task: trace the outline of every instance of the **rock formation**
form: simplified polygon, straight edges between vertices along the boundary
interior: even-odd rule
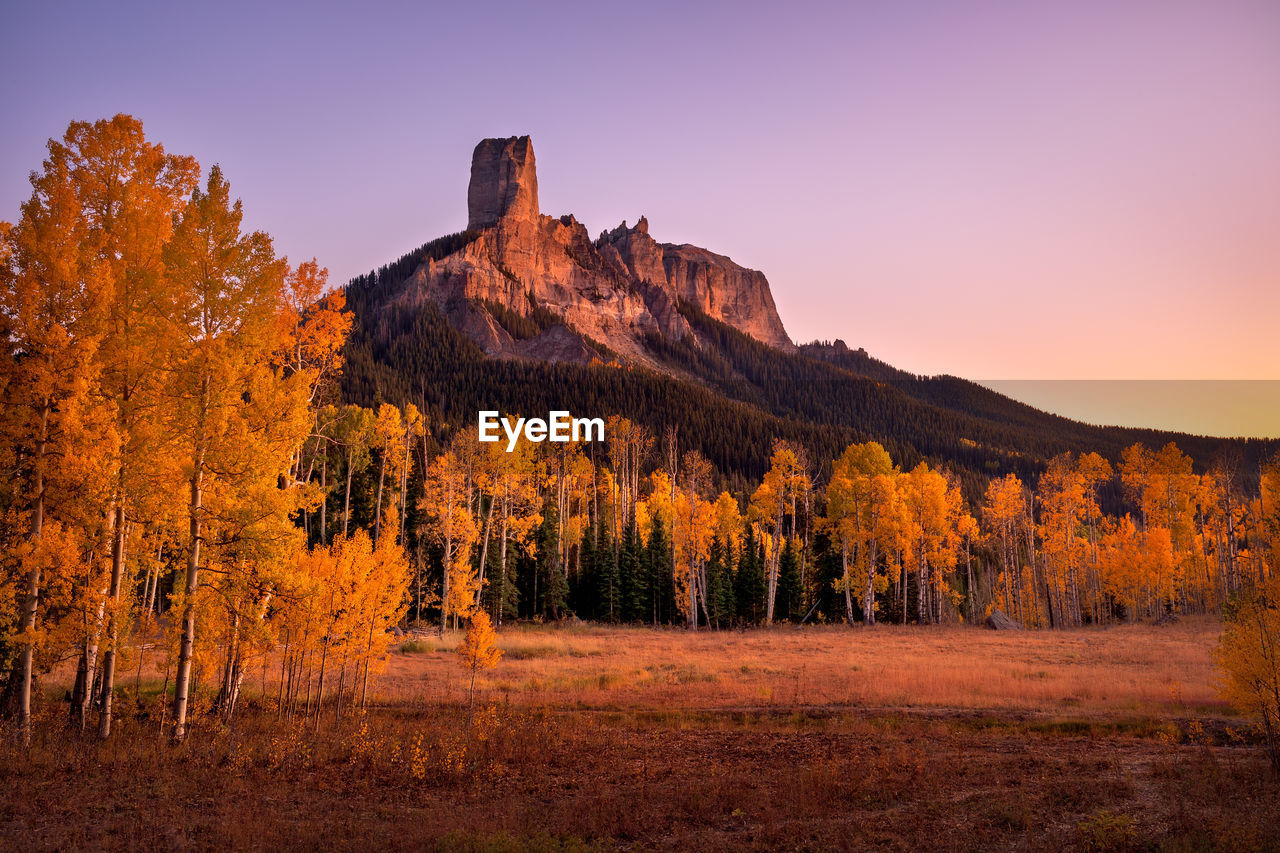
[[[727,257],[687,244],[659,244],[649,236],[647,221],[643,216],[633,229],[626,229],[626,224],[604,236],[616,249],[632,275],[641,280],[662,287],[671,299],[691,303],[708,315],[777,348],[790,349],[792,345],[779,318],[767,279],[763,273],[740,266]]]
[[[1009,630],[1021,630],[1021,625],[1008,616],[1001,609],[994,609],[985,621],[985,625],[988,629],[1000,631]]]
[[[468,197],[468,229],[477,229],[498,224],[502,219],[533,220],[539,215],[535,156],[529,136],[504,139],[485,139],[478,144],[473,152]]]
[[[543,215],[538,208],[536,161],[529,136],[481,140],[473,154],[468,199],[468,232],[474,236],[464,248],[439,260],[428,260],[411,275],[400,297],[405,302],[435,301],[452,323],[492,356],[583,361],[609,350],[628,361],[654,363],[644,341],[650,333],[681,341],[693,331],[677,306],[682,300],[774,347],[792,349],[763,274],[734,264],[729,258],[689,245],[658,244],[651,236],[644,216],[630,229],[625,223],[592,242],[584,226],[570,215],[555,218]],[[534,339],[516,340],[491,306],[527,317],[536,307],[561,319],[564,325],[542,329]]]

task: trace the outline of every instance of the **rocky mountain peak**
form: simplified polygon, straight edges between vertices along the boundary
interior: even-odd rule
[[[728,258],[690,245],[659,244],[649,233],[649,221],[642,215],[633,228],[624,223],[592,242],[585,227],[569,214],[555,219],[539,212],[535,158],[529,136],[482,140],[474,149],[468,195],[468,242],[447,255],[428,259],[409,277],[399,299],[408,304],[429,300],[441,308],[453,326],[463,331],[491,357],[587,361],[593,354],[612,353],[624,361],[661,367],[651,344],[653,334],[673,342],[694,334],[681,303],[685,303],[778,349],[794,348],[779,319],[764,274],[737,265]]]
[[[535,220],[539,213],[535,155],[530,136],[483,139],[473,150],[468,198],[468,229],[478,229],[497,224],[504,219]]]

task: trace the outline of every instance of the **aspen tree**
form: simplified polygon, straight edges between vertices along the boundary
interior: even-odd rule
[[[896,471],[888,454],[877,442],[850,445],[833,464],[832,479],[827,489],[827,514],[823,525],[840,545],[842,565],[841,589],[845,598],[846,622],[853,622],[853,598],[855,590],[860,597],[864,623],[873,624],[875,620],[874,596],[882,576],[878,571],[881,537],[892,526],[898,497],[893,486]]]
[[[495,668],[503,653],[497,645],[497,637],[487,613],[481,609],[476,609],[469,616],[468,627],[462,641],[456,649],[456,654],[460,662],[470,673],[470,682],[468,700],[468,729],[470,728],[476,676],[479,670]]]
[[[778,583],[780,560],[784,536],[787,507],[792,493],[792,480],[798,467],[795,451],[784,442],[774,441],[771,465],[751,498],[752,515],[762,526],[762,537],[766,543],[766,624],[772,623]]]
[[[1041,564],[1044,575],[1050,627],[1077,626],[1081,621],[1081,608],[1078,579],[1079,570],[1087,552],[1088,544],[1079,534],[1087,514],[1087,483],[1070,454],[1063,454],[1051,460],[1041,480],[1039,490],[1041,517],[1038,529],[1041,541]]]
[[[451,620],[463,618],[473,604],[479,588],[479,579],[471,567],[471,557],[478,535],[478,529],[468,495],[468,472],[456,449],[461,439],[454,441],[455,446],[436,458],[428,468],[420,505],[424,518],[424,534],[442,548],[441,632]]]
[[[0,269],[0,314],[4,319],[9,358],[4,359],[5,430],[7,443],[27,449],[21,454],[20,483],[16,503],[23,515],[26,534],[10,555],[21,567],[22,583],[18,641],[21,649],[16,668],[19,727],[24,742],[30,738],[31,694],[38,630],[39,607],[49,565],[43,540],[49,510],[72,490],[74,481],[65,463],[75,456],[76,433],[83,435],[97,373],[96,355],[104,332],[106,300],[110,291],[110,271],[94,251],[89,219],[73,176],[73,168],[60,153],[59,143],[53,143],[42,173],[32,174],[33,193],[22,209],[23,216],[16,226],[3,228],[5,262]],[[109,426],[101,423],[88,431],[113,440]]]
[[[1102,514],[1099,495],[1101,486],[1111,480],[1114,474],[1111,464],[1097,453],[1089,452],[1081,455],[1078,460],[1077,469],[1082,479],[1084,490],[1084,505],[1089,546],[1089,557],[1090,575],[1088,579],[1088,586],[1092,607],[1092,614],[1095,622],[1101,621],[1103,605],[1100,587],[1099,527]]]
[[[344,481],[342,532],[345,537],[350,531],[351,488],[355,476],[370,465],[369,449],[374,429],[374,414],[363,407],[352,405],[342,406],[337,418],[332,419],[333,425],[330,441],[340,449],[343,464]]]
[[[373,426],[373,440],[379,447],[379,472],[373,529],[373,538],[375,542],[381,538],[383,495],[390,467],[392,482],[399,480],[402,458],[407,461],[406,431],[400,410],[394,406],[384,403],[378,409]]]
[[[689,598],[686,611],[689,629],[697,629],[697,602],[702,601],[704,617],[709,622],[706,599],[707,583],[705,570],[713,533],[714,507],[704,498],[711,484],[713,466],[699,451],[690,450],[683,455],[681,470],[684,498],[678,515],[685,530],[685,560]]]
[[[423,416],[413,404],[406,404],[402,420],[405,428],[404,443],[404,456],[400,469],[400,499],[398,505],[400,519],[397,542],[406,547],[405,528],[408,515],[407,497],[412,455],[410,450],[419,441],[425,442],[427,432]],[[425,455],[422,467],[425,468]],[[425,454],[425,445],[422,452]]]
[[[954,566],[954,507],[947,499],[947,483],[945,477],[922,462],[902,479],[904,504],[910,520],[911,546],[907,553],[917,572],[917,619],[922,624],[928,624],[935,621],[935,601]]]
[[[171,371],[173,414],[183,450],[188,496],[187,568],[182,595],[182,633],[175,679],[174,709],[174,740],[185,739],[197,616],[196,597],[209,517],[217,508],[206,505],[206,495],[229,500],[222,467],[213,465],[224,452],[245,451],[244,407],[252,405],[254,389],[248,385],[271,363],[275,348],[275,332],[286,265],[275,258],[269,237],[261,232],[241,233],[241,202],[231,201],[228,183],[215,165],[204,190],[196,189],[177,223],[164,257],[169,287],[168,314],[183,345],[183,353]]]
[[[1245,713],[1260,720],[1264,731],[1273,768],[1280,773],[1280,572],[1274,572],[1264,583],[1248,589],[1232,609],[1226,622],[1216,655],[1217,663],[1224,676],[1220,689],[1225,698]]]
[[[363,579],[363,587],[355,593],[366,611],[364,617],[368,625],[364,648],[361,655],[363,667],[360,703],[362,709],[366,706],[370,673],[376,667],[380,670],[386,660],[385,652],[390,636],[390,629],[402,619],[407,609],[407,599],[410,571],[404,550],[388,536],[377,543],[372,552],[369,571]],[[394,516],[394,508],[388,517]]]
[[[123,607],[128,526],[133,515],[151,516],[157,513],[156,499],[169,475],[165,468],[171,461],[161,420],[156,417],[165,362],[174,343],[172,331],[155,309],[164,302],[163,249],[171,235],[173,218],[196,183],[199,171],[194,159],[166,154],[163,146],[146,142],[141,122],[122,114],[107,121],[73,123],[62,144],[51,145],[51,153],[68,161],[91,225],[94,250],[108,271],[112,287],[100,353],[101,373],[97,391],[116,413],[114,453],[110,456],[114,480],[109,516],[111,566],[106,600],[107,638],[101,666],[98,736],[106,738],[111,732],[113,691]],[[87,682],[93,682],[91,667],[86,667]]]
[[[491,461],[494,466],[493,499],[496,503],[498,516],[499,562],[493,621],[500,626],[514,588],[508,581],[509,561],[508,546],[513,543],[519,551],[530,546],[533,532],[542,522],[538,493],[541,463],[537,458],[532,445],[527,442],[519,442],[512,453],[491,453]]]
[[[1003,610],[1023,623],[1022,602],[1022,574],[1019,563],[1019,549],[1017,526],[1027,509],[1021,480],[1013,473],[991,482],[986,490],[983,515],[990,544],[997,553],[1001,568],[997,584]]]

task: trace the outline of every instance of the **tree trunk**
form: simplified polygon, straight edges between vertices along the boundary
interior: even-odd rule
[[[325,672],[326,668],[328,647],[330,639],[330,635],[326,635],[322,649],[322,654],[318,679],[315,719],[315,732],[318,732],[322,710]]]
[[[502,624],[502,618],[505,607],[507,576],[507,550],[509,531],[509,520],[510,510],[509,506],[504,505],[500,543],[500,582],[494,622],[500,628]]]
[[[22,627],[25,637],[19,663],[20,678],[19,685],[19,718],[20,736],[24,746],[30,746],[31,726],[31,702],[34,658],[34,636],[42,577],[39,555],[34,555],[27,577],[27,593],[23,610]],[[33,548],[39,544],[42,535],[45,491],[44,466],[48,443],[49,426],[48,422],[53,403],[46,399],[41,411],[41,431],[36,453],[33,511],[29,538]]]
[[[490,506],[486,515],[484,528],[478,579],[478,584],[474,606],[479,606],[483,588],[487,566],[487,557],[490,539],[492,518],[496,501],[496,496],[491,496]]]
[[[376,501],[375,518],[375,525],[373,541],[377,542],[380,535],[381,508],[386,469],[387,442],[385,440],[379,467],[379,481]]]
[[[399,506],[400,512],[398,538],[397,542],[403,546],[407,545],[405,533],[408,513],[407,502],[407,484],[409,475],[411,436],[410,427],[406,423],[405,450],[401,475],[401,490]]]
[[[88,632],[78,668],[70,711],[72,720],[82,731],[88,718],[89,710],[93,702],[93,689],[99,678],[98,651],[105,611],[105,599],[106,591],[104,587],[99,598],[97,611],[92,630]]]
[[[876,572],[876,564],[878,556],[878,542],[873,538],[870,542],[868,550],[867,579],[867,585],[864,591],[863,602],[863,611],[864,623],[868,625],[875,625],[874,581]]]
[[[326,458],[322,460],[321,473],[321,481],[322,501],[319,514],[319,541],[321,545],[327,545],[327,539],[326,527],[328,498],[327,493],[327,451]]]
[[[344,538],[348,533],[350,510],[350,500],[352,476],[352,465],[354,450],[354,445],[348,445],[345,492],[343,522],[343,532]]]
[[[103,658],[102,675],[102,688],[100,705],[98,735],[101,740],[110,736],[112,720],[112,701],[119,635],[121,592],[124,564],[125,529],[123,489],[121,489],[113,515],[112,566],[108,596],[111,602],[108,632],[108,646]]]
[[[970,544],[966,535],[965,544],[965,552],[967,583],[967,602],[968,619],[970,623],[974,623],[974,609],[976,593],[974,586],[974,578],[970,556]]]
[[[190,542],[186,578],[183,626],[175,684],[173,741],[181,743],[186,737],[188,704],[196,625],[195,596],[197,590],[202,540],[202,525],[203,471],[205,448],[204,426],[209,406],[210,380],[207,375],[202,379],[200,420],[196,445],[197,449],[190,481],[189,524]]]
[[[848,545],[842,543],[842,571],[845,605],[845,615],[847,624],[852,626],[854,621],[851,588],[851,579],[849,574],[848,557]]]
[[[365,664],[362,681],[360,706],[362,711],[366,708],[368,680],[369,676],[369,668],[371,661],[372,640],[374,635],[375,625],[375,621],[374,614],[371,614],[366,649]]]

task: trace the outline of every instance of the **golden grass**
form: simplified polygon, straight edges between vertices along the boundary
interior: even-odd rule
[[[717,633],[586,626],[517,626],[500,633],[506,655],[496,670],[482,674],[474,716],[467,702],[465,678],[452,650],[459,636],[416,635],[403,641],[378,685],[378,706],[337,720],[331,701],[321,719],[278,719],[272,693],[251,689],[233,725],[197,713],[187,743],[171,746],[153,693],[137,705],[123,684],[117,731],[105,744],[65,726],[65,710],[50,682],[29,751],[0,729],[0,849],[192,849],[677,850],[879,849],[892,850],[1275,850],[1280,833],[1280,785],[1244,720],[1214,719],[1228,710],[1214,697],[1211,652],[1221,627],[1207,618],[1166,627],[1134,626],[1084,631],[999,634],[973,628],[815,627]]]
[[[604,710],[739,709],[828,706],[880,709],[899,708],[960,709],[1081,717],[1218,715],[1230,710],[1216,695],[1211,655],[1221,627],[1215,619],[1185,619],[1171,627],[1140,625],[1058,632],[995,632],[969,627],[878,626],[870,629],[830,626],[732,632],[688,632],[676,629],[581,626],[523,626],[503,629],[499,640],[506,653],[496,669],[480,675],[476,688],[485,698],[522,705]],[[448,634],[422,642],[423,652],[394,654],[376,690],[380,701],[391,704],[457,701],[467,685],[451,651],[458,636]]]

